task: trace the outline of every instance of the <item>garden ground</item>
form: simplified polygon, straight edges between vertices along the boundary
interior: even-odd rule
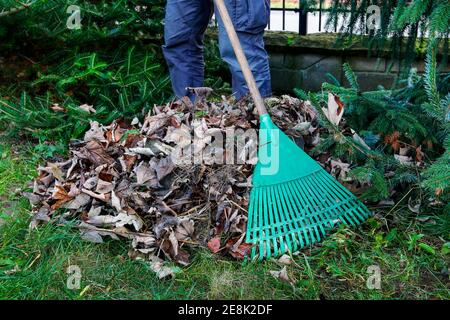
[[[290,283],[273,277],[269,271],[280,271],[285,266],[275,261],[245,264],[209,253],[207,249],[194,250],[191,266],[181,268],[173,279],[159,280],[146,262],[130,260],[127,254],[128,243],[111,240],[103,244],[85,243],[71,225],[60,226],[48,224],[33,231],[28,230],[30,206],[27,199],[20,196],[20,191],[28,189],[28,184],[36,174],[35,168],[41,159],[38,147],[21,139],[12,140],[0,135],[0,268],[0,299],[450,299],[449,266],[449,240],[450,220],[449,215],[430,212],[418,214],[411,212],[404,201],[393,207],[371,208],[376,214],[359,228],[353,229],[342,227],[319,245],[301,250],[287,267]],[[72,265],[78,265],[82,273],[80,289],[69,289],[67,268]],[[370,266],[378,266],[381,271],[381,289],[369,289],[366,282],[372,274],[367,272]]]

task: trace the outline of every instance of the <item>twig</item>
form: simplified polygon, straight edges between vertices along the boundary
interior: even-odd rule
[[[158,201],[164,206],[164,208],[171,212],[174,216],[178,216],[177,212],[175,211],[169,206],[165,203],[166,202],[162,200]]]
[[[397,202],[385,216],[385,217],[389,216],[394,209],[396,209],[397,206],[411,193],[411,191],[415,189],[414,187],[410,189],[400,200],[400,201]]]
[[[180,214],[179,216],[184,216],[188,214],[193,211],[194,211],[198,208],[202,206],[204,204],[199,205],[195,206]]]
[[[108,197],[107,197],[103,194],[98,194],[87,189],[83,188],[82,187],[81,192],[82,192],[96,199],[101,200],[106,202],[109,201]]]
[[[22,7],[14,8],[13,8],[8,11],[0,12],[0,18],[3,17],[13,14],[17,13],[26,9],[30,7],[34,2],[28,4],[20,3]]]
[[[235,202],[233,200],[227,199],[226,201],[231,203],[235,205],[242,210],[247,213],[249,212],[246,210],[246,209],[239,205]]]
[[[153,236],[150,234],[142,233],[138,232],[126,231],[119,231],[115,229],[111,229],[99,228],[88,224],[84,224],[82,225],[78,225],[74,226],[74,228],[82,230],[88,230],[115,234],[121,236],[125,238],[130,238],[130,236],[139,236],[144,237]]]

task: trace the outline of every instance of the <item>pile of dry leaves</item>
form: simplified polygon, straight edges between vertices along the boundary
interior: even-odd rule
[[[54,161],[38,168],[39,176],[35,179],[32,192],[25,194],[33,204],[33,218],[30,227],[36,227],[39,223],[51,221],[62,223],[75,220],[83,238],[95,242],[102,242],[104,237],[131,239],[130,256],[150,259],[158,271],[161,267],[161,258],[165,257],[181,265],[189,264],[189,246],[207,246],[215,253],[228,254],[240,260],[248,253],[250,245],[245,242],[248,200],[254,161],[241,164],[214,164],[206,159],[196,164],[176,164],[170,155],[176,146],[183,145],[191,135],[195,138],[194,153],[202,152],[209,144],[212,133],[224,133],[230,129],[258,129],[257,115],[253,111],[253,105],[246,100],[236,101],[222,97],[221,102],[208,102],[203,99],[193,104],[188,100],[175,101],[165,106],[155,106],[142,123],[136,118],[129,124],[119,119],[107,126],[92,122],[82,141],[72,141],[69,147],[71,156],[67,159]],[[320,142],[315,110],[308,103],[289,96],[278,98],[269,98],[267,103],[274,122],[301,146],[308,150]]]

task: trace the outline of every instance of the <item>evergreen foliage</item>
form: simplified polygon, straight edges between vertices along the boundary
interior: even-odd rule
[[[9,134],[14,134],[19,130],[30,132],[41,140],[52,140],[76,138],[84,131],[91,119],[106,123],[117,117],[133,118],[153,106],[169,100],[172,95],[165,62],[161,51],[165,0],[118,0],[114,1],[98,0],[29,0],[20,2],[15,0],[0,0],[0,48],[6,67],[2,69],[0,57],[0,121],[7,125]],[[208,41],[205,52],[207,62],[205,84],[219,91],[230,91],[226,78],[217,74],[228,74],[220,57],[215,41]],[[72,20],[69,8],[74,5],[80,7],[81,29],[70,29],[66,24]],[[88,114],[77,107],[83,104],[92,105],[98,111],[94,114]],[[55,103],[66,110],[58,113],[51,108]]]
[[[142,110],[148,110],[155,103],[161,103],[171,96],[169,81],[160,49],[162,34],[162,23],[165,1],[156,0],[118,1],[70,0],[30,0],[23,2],[12,0],[0,0],[0,48],[6,66],[0,70],[0,118],[8,125],[10,133],[26,128],[38,137],[53,133],[47,137],[53,140],[60,138],[65,140],[78,137],[92,120],[107,122],[120,116],[133,117]],[[71,29],[66,25],[72,15],[66,11],[72,4],[80,7],[81,29]],[[77,107],[83,104],[93,105],[97,112],[91,115]],[[59,105],[64,111],[51,109],[55,104]],[[14,70],[12,61],[16,61],[20,68]]]
[[[338,44],[351,43],[355,37],[364,41],[375,53],[389,49],[398,60],[401,68],[407,74],[412,63],[417,56],[423,54],[426,50],[427,38],[436,39],[439,45],[440,52],[443,56],[442,65],[447,62],[448,48],[448,39],[450,32],[450,2],[445,0],[333,0],[326,26],[330,30],[337,29],[337,21],[344,18],[344,22],[338,31],[343,34]],[[372,13],[368,9],[373,5],[380,7],[380,18],[378,27],[372,30],[367,30],[367,22]],[[357,30],[362,34],[369,34],[369,37],[357,37],[355,34]]]
[[[13,47],[26,38],[27,41],[36,40],[60,41],[70,45],[74,43],[82,43],[107,39],[111,40],[117,38],[126,36],[130,39],[136,39],[150,34],[157,38],[161,38],[163,30],[162,22],[164,11],[165,0],[117,0],[113,1],[103,0],[27,0],[23,1],[11,0],[0,0],[0,37],[7,39],[2,45]],[[81,15],[81,29],[68,29],[67,25],[70,15],[67,11],[72,4],[80,7]]]
[[[58,138],[66,139],[79,137],[89,126],[89,121],[94,120],[104,123],[108,123],[117,118],[122,117],[131,118],[140,114],[142,110],[149,110],[155,102],[164,100],[170,97],[169,80],[163,71],[159,63],[155,62],[153,53],[146,51],[136,51],[135,47],[124,47],[117,51],[115,56],[100,57],[95,53],[87,53],[77,54],[62,65],[53,65],[36,80],[31,82],[29,88],[33,94],[23,91],[20,98],[0,98],[0,117],[11,124],[9,134],[15,134],[17,130],[27,129],[38,135],[49,135],[53,141]],[[91,114],[78,107],[83,104],[95,106],[96,113]],[[54,108],[55,104],[62,109]],[[46,92],[43,94],[35,93]]]
[[[333,79],[333,83],[323,83],[323,92],[308,93],[296,88],[296,93],[300,98],[310,100],[318,112],[321,124],[328,129],[328,133],[314,150],[313,154],[329,152],[333,157],[352,164],[354,168],[350,171],[350,176],[368,187],[363,191],[362,198],[372,201],[379,201],[391,195],[392,190],[398,190],[424,187],[436,198],[446,203],[449,199],[450,189],[449,119],[450,111],[448,87],[448,74],[438,75],[436,71],[436,50],[431,50],[427,53],[426,72],[421,76],[413,70],[401,89],[387,90],[381,87],[375,91],[362,92],[359,88],[357,77],[348,65],[344,65],[345,74],[350,86],[346,88],[341,86]],[[326,106],[328,91],[340,97],[345,106],[345,125],[339,127],[329,122],[320,109]],[[348,131],[348,126],[360,134],[367,146],[361,145]],[[403,157],[409,157],[410,161],[406,161]]]

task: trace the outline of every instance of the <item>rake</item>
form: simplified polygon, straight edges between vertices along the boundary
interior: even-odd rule
[[[259,91],[223,0],[215,0],[216,5],[260,117],[258,162],[254,170],[249,203],[246,242],[254,245],[251,252],[251,257],[260,259],[279,256],[287,252],[292,252],[320,241],[330,229],[341,223],[352,226],[358,225],[371,215],[370,211],[351,193],[300,148],[272,122]]]

